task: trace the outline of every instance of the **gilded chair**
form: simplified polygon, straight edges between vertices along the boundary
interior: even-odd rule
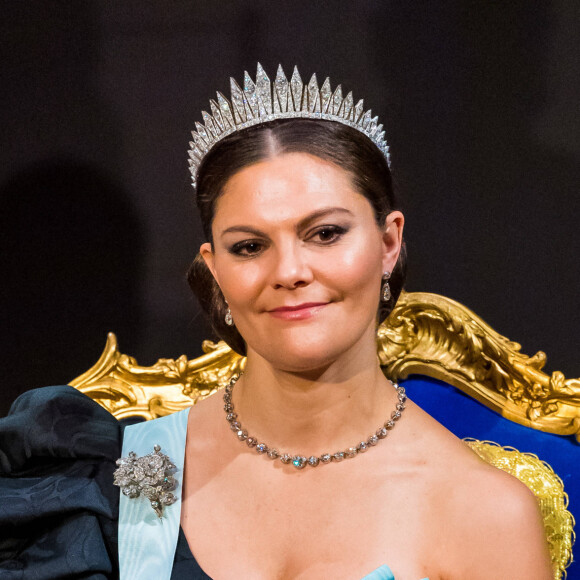
[[[542,351],[531,357],[522,354],[520,345],[498,334],[470,310],[447,298],[429,293],[403,293],[390,317],[377,330],[378,353],[385,375],[403,382],[410,398],[466,442],[474,452],[491,464],[516,476],[532,490],[540,505],[551,554],[555,579],[580,577],[580,565],[573,564],[574,518],[568,507],[569,496],[576,511],[580,505],[580,482],[575,472],[580,458],[580,379],[566,379],[559,371],[548,375],[542,371],[547,358]],[[192,360],[182,356],[177,359],[161,359],[151,367],[139,366],[135,359],[119,352],[115,336],[109,333],[105,349],[97,364],[70,384],[98,402],[120,420],[139,417],[146,420],[173,413],[213,394],[227,383],[233,374],[243,370],[245,360],[223,343],[203,342],[204,355]]]

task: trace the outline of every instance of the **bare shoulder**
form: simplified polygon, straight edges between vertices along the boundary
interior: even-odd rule
[[[219,392],[197,402],[190,410],[188,424],[187,447],[195,447],[206,446],[210,443],[215,441],[216,437],[216,430],[221,424],[224,419],[222,394]]]
[[[535,579],[547,579],[552,577],[547,544],[538,502],[531,491],[522,483],[514,477],[485,463],[476,457],[479,466],[466,472],[450,508],[453,519],[453,527],[457,532],[456,540],[471,557],[462,560],[460,577],[501,577]]]
[[[545,533],[538,502],[532,492],[516,478],[482,460],[463,442],[452,435],[438,432],[435,438],[443,456],[435,479],[439,484],[437,510],[437,518],[445,522],[453,548],[448,551],[449,577],[474,579],[491,577],[533,580],[547,580],[553,577]]]
[[[486,579],[490,577],[533,580],[546,580],[553,578],[546,538],[538,502],[532,492],[516,478],[484,461],[463,442],[430,417],[421,411],[415,415],[416,422],[415,437],[419,434],[419,442],[415,451],[423,457],[424,473],[428,481],[425,490],[430,499],[429,526],[432,531],[431,560],[438,563],[445,562],[443,576],[451,578]]]
[[[213,416],[218,408],[221,410],[223,405],[223,391],[218,391],[209,396],[197,401],[192,407],[190,413],[196,416],[196,420],[201,420],[210,413]]]

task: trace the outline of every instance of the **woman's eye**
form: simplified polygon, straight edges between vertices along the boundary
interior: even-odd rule
[[[314,232],[311,238],[320,243],[324,244],[328,244],[333,242],[337,240],[345,233],[346,233],[346,229],[338,226],[323,226]]]
[[[245,256],[249,256],[254,255],[258,253],[263,249],[263,245],[261,242],[248,240],[236,243],[231,247],[230,252],[236,255]]]

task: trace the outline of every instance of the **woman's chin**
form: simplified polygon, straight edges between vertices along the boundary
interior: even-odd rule
[[[344,329],[344,325],[320,324],[307,328],[297,325],[291,328],[280,329],[276,332],[269,331],[259,334],[255,332],[251,340],[247,340],[248,354],[249,358],[256,354],[274,368],[289,372],[303,372],[323,370],[334,364],[342,361],[346,363],[354,357],[358,359],[361,348],[365,348],[367,342],[374,350],[375,335],[374,320],[367,326],[351,327],[348,331]]]
[[[275,368],[283,371],[300,373],[322,371],[341,358],[342,349],[337,349],[335,344],[323,343],[313,344],[313,341],[305,341],[300,344],[286,342],[282,342],[274,348],[270,345],[263,349],[256,349],[256,352],[271,365]]]

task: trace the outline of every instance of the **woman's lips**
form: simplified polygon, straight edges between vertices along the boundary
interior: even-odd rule
[[[267,312],[273,317],[285,320],[303,320],[313,316],[328,304],[326,303],[305,303],[300,305],[290,306],[285,306],[273,309]]]

